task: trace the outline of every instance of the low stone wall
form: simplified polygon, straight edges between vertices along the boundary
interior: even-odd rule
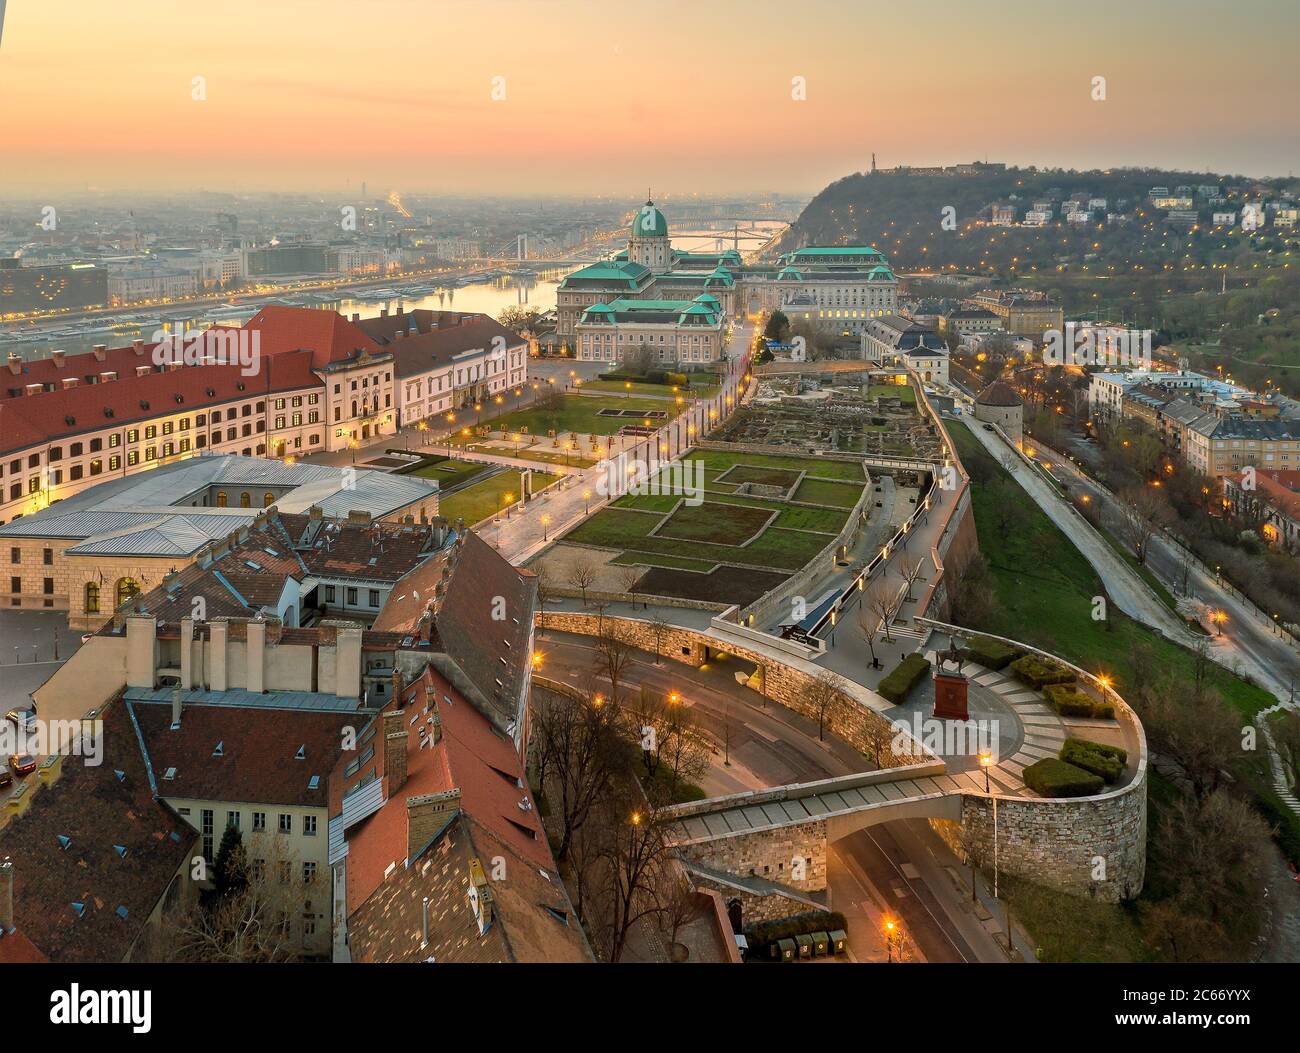
[[[800,892],[821,892],[828,886],[826,869],[828,849],[825,822],[818,822],[680,846],[678,850],[682,857],[715,870],[725,871],[742,877],[749,876],[781,884]],[[787,899],[784,913],[790,913]]]
[[[1146,788],[1144,779],[1111,794],[1082,799],[997,798],[997,865],[1003,871],[1077,895],[1112,902],[1133,898],[1142,890],[1145,871],[1146,820]],[[991,797],[966,795],[963,800],[961,825],[975,841],[977,857],[985,870],[993,869],[994,805]],[[931,825],[961,859],[966,857],[957,823],[931,819]]]
[[[917,763],[919,757],[929,757],[920,744],[914,744],[915,752],[893,752],[893,741],[900,731],[879,712],[889,707],[884,699],[854,682],[797,658],[779,658],[714,637],[705,632],[673,626],[661,632],[659,654],[694,667],[703,663],[706,648],[726,652],[763,668],[763,692],[766,697],[811,720],[818,719],[806,698],[818,674],[828,674],[840,692],[840,703],[831,707],[826,724],[829,731],[863,753],[864,757],[879,758],[880,767],[896,767]],[[598,635],[601,627],[630,645],[655,654],[656,636],[650,623],[635,619],[568,612],[548,612],[538,622],[543,628],[592,636]]]

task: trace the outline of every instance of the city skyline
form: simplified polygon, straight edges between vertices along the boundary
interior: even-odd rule
[[[0,187],[13,195],[79,189],[356,192],[364,181],[371,191],[517,193],[522,171],[536,194],[605,194],[648,183],[664,194],[775,190],[813,193],[832,180],[868,167],[873,151],[882,166],[944,164],[984,157],[1019,165],[1088,168],[1157,166],[1267,177],[1293,172],[1300,127],[1288,90],[1284,32],[1255,33],[1248,53],[1223,47],[1217,12],[1205,3],[1185,4],[1175,25],[1163,13],[1103,4],[1083,29],[1070,14],[1007,2],[980,14],[943,2],[900,11],[849,11],[815,0],[791,23],[777,4],[751,4],[739,26],[730,12],[672,3],[652,17],[598,6],[513,3],[426,6],[392,0],[366,5],[362,19],[337,0],[187,10],[145,0],[129,16],[93,4],[17,5],[9,11],[0,59],[0,97],[7,99]],[[1295,11],[1271,0],[1239,4],[1244,24],[1285,26]],[[1106,77],[1105,100],[1093,99],[1095,77]],[[128,64],[109,63],[113,54],[135,55]]]

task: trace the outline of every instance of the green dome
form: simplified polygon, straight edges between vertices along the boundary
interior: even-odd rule
[[[653,202],[648,200],[635,216],[632,223],[630,232],[633,237],[668,237],[668,226],[665,218],[660,210],[654,206]]]

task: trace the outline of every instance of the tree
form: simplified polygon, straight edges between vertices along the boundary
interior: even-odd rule
[[[512,305],[503,309],[498,316],[498,322],[504,327],[518,333],[529,331],[535,332],[541,317],[542,312],[536,308],[522,305]]]
[[[540,636],[544,632],[545,626],[546,605],[552,597],[554,588],[554,581],[551,569],[544,561],[538,567],[536,572],[537,590],[537,601],[540,618],[538,631]]]
[[[556,859],[565,860],[574,835],[588,820],[596,803],[608,792],[616,773],[626,764],[627,753],[618,733],[619,714],[615,698],[597,700],[596,696],[534,689],[534,738],[539,757],[538,769],[546,771],[551,787],[546,793],[547,800],[553,803],[551,811],[561,829]]]
[[[1216,692],[1204,685],[1187,690],[1186,685],[1165,681],[1147,688],[1143,695],[1140,716],[1148,736],[1156,751],[1174,762],[1180,769],[1197,799],[1204,799],[1221,786],[1241,765],[1243,758],[1240,720]]]
[[[618,702],[620,694],[620,686],[625,672],[633,659],[633,647],[615,635],[612,629],[605,627],[598,639],[596,645],[597,658],[599,670],[608,678],[611,684],[611,700]]]
[[[568,571],[567,583],[572,587],[580,590],[583,604],[586,605],[586,591],[593,585],[597,575],[597,567],[595,561],[586,557],[580,557],[572,562]]]
[[[166,918],[160,927],[156,946],[151,956],[160,960],[189,963],[210,962],[257,963],[292,962],[301,956],[300,948],[292,939],[291,920],[302,912],[303,884],[294,880],[302,864],[282,851],[282,839],[265,837],[256,841],[252,850],[259,858],[249,860],[238,830],[232,839],[227,831],[213,865],[213,889],[202,894],[194,906],[178,916]]]
[[[813,680],[805,695],[807,703],[818,722],[819,740],[824,740],[824,733],[827,723],[833,721],[843,703],[843,696],[837,685],[835,675],[828,670],[823,670]]]
[[[785,313],[778,309],[773,311],[768,317],[763,334],[766,339],[779,342],[784,342],[790,334],[790,325],[789,320]]]
[[[630,565],[620,569],[618,573],[621,590],[630,597],[635,605],[636,587],[645,570],[642,566]]]
[[[671,949],[677,948],[677,938],[682,928],[689,925],[705,913],[701,895],[695,890],[686,874],[677,867],[669,865],[662,867],[660,884],[654,891],[659,908],[659,927],[667,938]]]
[[[869,586],[864,597],[864,601],[868,609],[879,618],[885,641],[889,644],[893,642],[890,632],[890,622],[899,609],[899,592],[885,581],[882,576]]]
[[[1167,509],[1166,503],[1155,491],[1153,486],[1129,487],[1120,493],[1120,525],[1122,533],[1140,563],[1145,564],[1149,542],[1157,529],[1157,521],[1163,517]]]
[[[631,372],[644,376],[655,367],[657,360],[656,350],[643,342],[634,350],[627,354],[624,360],[626,368]]]
[[[1289,774],[1287,782],[1294,791],[1300,783],[1300,713],[1295,710],[1283,710],[1272,723],[1271,730],[1281,760]]]
[[[661,650],[663,637],[672,627],[662,616],[656,615],[650,622],[650,628],[655,637],[655,656],[657,665],[662,654]]]
[[[870,650],[873,669],[879,667],[879,661],[875,651],[875,623],[864,601],[858,605],[857,622]]]
[[[924,565],[922,559],[904,551],[898,556],[897,568],[906,583],[906,601],[910,601],[912,597],[912,589],[915,583],[919,578]]]
[[[661,908],[654,891],[662,885],[664,868],[670,864],[669,821],[658,809],[634,803],[630,795],[612,798],[602,816],[602,846],[603,880],[601,884],[601,910],[596,928],[598,940],[609,963],[618,962],[624,953],[631,930],[641,919],[658,914]]]

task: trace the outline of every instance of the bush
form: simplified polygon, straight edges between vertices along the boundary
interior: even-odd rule
[[[1045,686],[1055,684],[1072,684],[1076,682],[1076,675],[1060,664],[1042,658],[1033,654],[1026,654],[1010,663],[1011,671],[1023,682],[1038,690],[1042,690]]]
[[[670,372],[666,374],[666,379],[665,383],[682,387],[687,386],[689,379],[685,373]]]
[[[1072,685],[1060,684],[1049,684],[1042,689],[1046,698],[1059,715],[1064,716],[1104,719],[1114,719],[1114,704],[1108,701],[1098,701],[1076,689]]]
[[[931,664],[928,659],[917,653],[913,653],[904,657],[898,664],[878,685],[877,692],[887,700],[896,705],[900,704],[915,686],[929,671]]]
[[[809,911],[779,919],[757,922],[744,926],[744,933],[751,950],[788,938],[792,939],[801,935],[847,928],[847,923],[843,914],[837,911]]]
[[[1020,650],[1005,642],[990,637],[972,637],[962,652],[964,658],[995,671],[1002,669],[1022,655]]]
[[[1067,738],[1059,753],[1059,759],[1094,774],[1101,776],[1107,784],[1116,782],[1122,773],[1127,759],[1127,752],[1122,748],[1076,738]]]
[[[1048,758],[1037,762],[1024,769],[1023,780],[1028,787],[1041,796],[1051,798],[1089,796],[1102,791],[1103,779],[1099,776],[1059,759]]]

